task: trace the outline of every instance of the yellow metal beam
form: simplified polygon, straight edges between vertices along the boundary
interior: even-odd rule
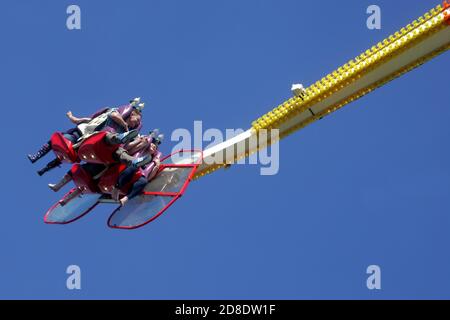
[[[441,30],[448,27],[446,22],[445,7],[438,4],[438,6],[402,29],[371,48],[315,83],[306,89],[306,98],[303,100],[297,97],[290,99],[254,121],[251,125],[255,130],[277,128],[295,116],[327,98],[337,93],[367,74],[398,56],[402,53],[429,38]],[[406,66],[399,66],[399,70],[392,70],[391,75],[367,87],[337,104],[329,108],[313,119],[309,119],[308,123],[330,113],[394,79],[420,65],[448,49],[450,42],[450,37],[445,45]],[[299,123],[297,127],[281,133],[283,135],[289,134],[307,124]]]
[[[293,97],[254,121],[251,128],[240,142],[248,145],[243,153],[232,153],[232,160],[237,160],[251,154],[261,148],[266,147],[269,142],[263,142],[259,145],[250,147],[248,140],[262,129],[279,129],[281,139],[354,101],[400,76],[408,72],[450,49],[450,3],[445,1],[443,5],[439,5],[408,25],[329,74],[306,89],[306,94],[303,98]],[[194,178],[198,178],[226,166],[230,161],[228,154],[232,147],[225,141],[222,150],[216,146],[212,155],[222,151],[223,155],[221,163],[202,164]],[[205,151],[206,157],[210,156],[207,149]]]

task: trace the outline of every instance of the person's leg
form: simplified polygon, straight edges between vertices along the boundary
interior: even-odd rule
[[[129,155],[125,149],[121,147],[119,147],[114,153],[114,158],[118,161],[125,164],[130,167],[132,165],[135,158]]]
[[[130,166],[120,173],[116,184],[111,194],[112,199],[117,200],[119,200],[120,190],[121,188],[131,181],[134,175],[138,169],[131,166]]]
[[[37,172],[40,176],[56,167],[60,166],[62,162],[57,158],[55,158],[55,159],[51,161],[43,168]]]
[[[117,181],[116,187],[120,189],[130,182],[138,169],[131,167],[129,167],[120,173],[120,174],[118,178],[118,183]]]
[[[125,164],[130,167],[138,168],[146,165],[152,161],[152,156],[149,155],[140,157],[137,158],[130,155],[128,153],[124,148],[120,147],[114,152],[114,158],[115,158],[120,162]]]
[[[125,205],[125,204],[128,200],[132,199],[142,193],[142,192],[147,184],[147,180],[145,177],[141,177],[140,179],[135,182],[130,190],[127,195],[121,198],[120,201],[121,206]]]
[[[136,137],[140,131],[136,130],[132,130],[122,133],[113,133],[109,132],[105,135],[105,139],[104,137],[106,143],[111,145],[120,144],[124,144],[130,141]]]
[[[69,172],[65,174],[61,180],[55,184],[48,184],[49,188],[55,192],[57,192],[69,182],[72,180],[72,175],[71,177],[70,170]]]
[[[34,163],[44,156],[52,150],[51,142],[49,141],[43,145],[35,154],[28,154],[27,156],[29,160],[33,163]],[[64,137],[73,143],[75,143],[81,136],[81,134],[78,128],[73,128],[63,133]]]
[[[43,157],[52,150],[50,141],[41,146],[41,148],[34,154],[28,154],[27,156],[31,163],[34,163]]]
[[[64,133],[63,134],[63,135],[65,138],[73,143],[76,143],[81,136],[81,132],[77,129],[79,128],[74,128],[70,129]]]
[[[147,184],[147,180],[145,177],[141,177],[140,179],[135,182],[130,190],[127,195],[128,199],[131,199],[139,195],[144,189]]]
[[[118,144],[117,141],[117,134],[115,133],[107,132],[104,138],[104,140],[107,144],[111,145]]]

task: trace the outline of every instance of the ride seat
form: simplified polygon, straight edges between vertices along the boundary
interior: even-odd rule
[[[61,162],[65,162],[70,163],[79,162],[78,156],[76,151],[74,150],[72,142],[64,137],[64,135],[60,132],[55,132],[51,137],[50,141],[51,143],[52,149],[56,156]]]
[[[107,143],[104,138],[108,132],[99,132],[87,138],[80,146],[78,150],[78,155],[80,159],[86,162],[90,163],[105,164],[110,164],[118,162],[113,156],[114,152],[118,149],[119,145],[111,145]]]

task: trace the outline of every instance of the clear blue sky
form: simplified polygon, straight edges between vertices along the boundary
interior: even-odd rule
[[[3,45],[0,54],[0,92],[2,103],[2,217],[0,275],[0,298],[98,298],[201,299],[402,298],[450,298],[450,150],[450,107],[445,94],[448,90],[448,53],[281,142],[280,174],[271,177],[260,176],[258,166],[237,166],[192,183],[185,197],[157,221],[132,233],[108,229],[105,221],[114,207],[104,206],[70,226],[48,226],[42,222],[43,213],[59,198],[45,186],[62,175],[67,167],[40,177],[34,172],[42,163],[32,166],[24,155],[37,149],[54,131],[71,127],[64,115],[70,109],[77,115],[87,115],[105,105],[119,104],[139,95],[147,101],[144,129],[158,127],[168,135],[176,128],[192,128],[194,120],[203,120],[205,128],[249,128],[251,121],[288,97],[292,82],[310,84],[437,5],[439,1],[407,0],[347,1],[203,0],[181,1],[75,1],[82,9],[82,31],[67,31],[65,11],[70,1],[6,1],[1,4],[0,33]],[[382,290],[376,292],[366,289],[366,268],[373,263],[382,266]],[[67,265],[78,264],[82,271],[82,291],[70,291],[65,288]],[[365,9],[373,2],[382,7],[382,30],[367,30]],[[162,150],[168,152],[173,144],[167,139]]]

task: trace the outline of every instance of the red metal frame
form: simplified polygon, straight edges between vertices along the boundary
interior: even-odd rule
[[[182,187],[181,187],[179,192],[143,192],[144,195],[148,195],[167,196],[176,196],[180,194],[181,193],[183,193],[189,183],[192,179],[193,175],[192,170],[191,172]],[[194,168],[196,169],[198,166],[198,164],[191,164],[193,165],[187,164],[176,165],[168,164],[162,164],[159,170],[158,169],[158,174],[167,168]],[[195,175],[195,170],[194,172]]]
[[[47,221],[47,219],[51,211],[52,211],[59,205],[59,201],[58,201],[48,210],[44,216],[44,223],[54,225],[63,225],[71,223],[76,221],[80,219],[86,215],[96,207],[99,203],[98,200],[96,203],[81,214],[75,218],[65,222],[53,222]],[[65,195],[64,195],[63,199],[75,190],[77,188],[73,188]]]
[[[446,0],[443,1],[443,6],[444,10],[450,8],[450,1]]]
[[[182,152],[189,152],[193,153],[196,152],[200,153],[200,157],[198,163],[188,164],[161,164],[160,168],[158,173],[166,168],[187,167],[192,168],[191,172],[184,183],[179,192],[143,192],[143,195],[168,196],[174,197],[173,199],[155,215],[146,221],[138,225],[134,226],[115,226],[111,225],[111,221],[114,214],[121,208],[119,207],[113,211],[108,219],[107,224],[110,228],[116,229],[129,230],[133,230],[144,226],[153,221],[159,217],[177,200],[183,195],[189,184],[192,180],[198,167],[203,159],[203,152],[200,150],[180,150],[169,155],[163,158],[161,161],[162,162],[171,157],[175,154]]]
[[[446,24],[450,26],[450,16],[447,12],[446,10],[450,8],[450,1],[444,0],[443,4],[444,18],[446,22]]]

